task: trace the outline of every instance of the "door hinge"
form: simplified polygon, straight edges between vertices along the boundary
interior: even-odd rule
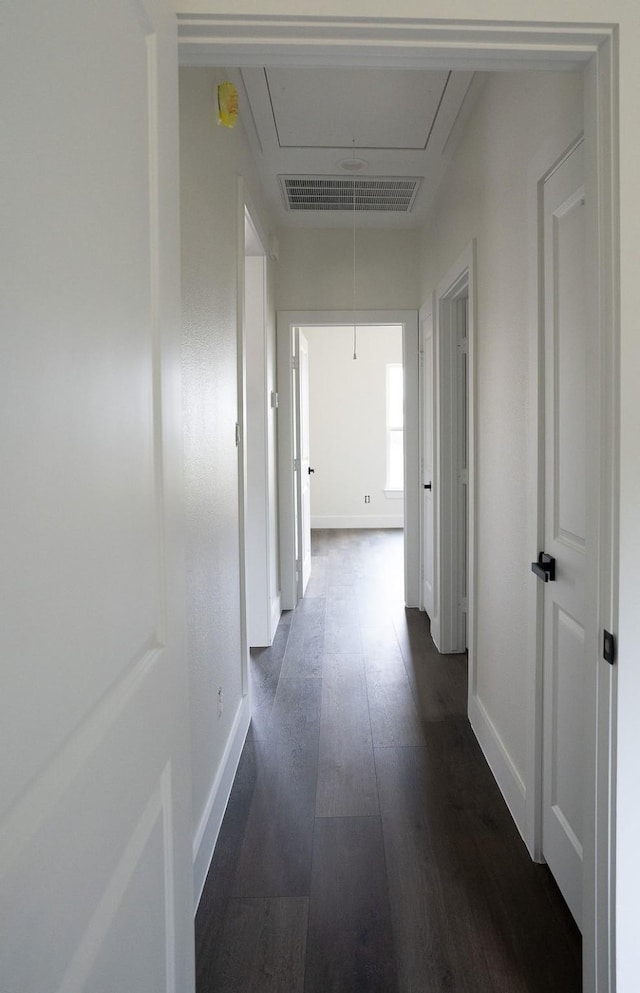
[[[464,613],[468,613],[468,599],[466,596],[460,598],[459,603],[459,609]]]
[[[293,370],[297,371],[299,366],[298,357],[297,355],[293,355],[292,358],[292,366]]]
[[[461,353],[466,354],[468,353],[468,338],[464,337],[458,342],[458,347]]]
[[[458,480],[462,485],[468,485],[468,469],[464,469],[459,471],[458,476]]]
[[[240,426],[238,422],[236,422],[235,425],[235,443],[236,447],[239,447],[240,443]]]

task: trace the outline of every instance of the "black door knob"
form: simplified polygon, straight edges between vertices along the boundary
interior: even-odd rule
[[[315,473],[315,469],[314,469],[310,467],[308,469],[308,474],[312,474]]]

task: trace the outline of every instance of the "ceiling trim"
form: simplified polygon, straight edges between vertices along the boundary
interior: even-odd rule
[[[343,227],[352,221],[341,211],[285,210],[281,190],[277,180],[277,175],[355,175],[342,164],[354,151],[353,146],[311,148],[307,146],[282,148],[277,139],[272,102],[269,97],[264,66],[234,69],[228,64],[223,71],[238,89],[242,105],[248,111],[243,116],[242,123],[261,177],[265,194],[278,224],[288,227],[300,227],[310,223],[315,227]],[[427,150],[423,149],[357,147],[364,158],[362,176],[422,177],[423,181],[411,211],[380,210],[360,214],[370,228],[418,228],[424,221],[453,148],[483,85],[483,74],[466,71],[439,73],[442,84],[447,79],[434,120],[425,123],[424,134],[431,128]],[[430,71],[417,69],[414,79]],[[409,78],[413,73],[402,68],[401,72]],[[387,70],[376,66],[373,75]]]
[[[471,69],[483,71],[535,69],[575,69],[585,65],[603,43],[611,37],[615,25],[559,23],[459,21],[377,18],[340,18],[202,14],[188,12],[188,0],[182,0],[177,16],[180,64],[189,66],[380,65],[410,68]]]

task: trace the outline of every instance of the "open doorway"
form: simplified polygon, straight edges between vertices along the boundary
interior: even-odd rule
[[[531,66],[534,59],[546,59],[551,52],[556,67],[563,51],[571,50],[574,57],[579,50],[588,58],[596,49],[595,34],[590,45],[582,41],[583,48],[579,48],[578,34],[568,33],[560,37],[557,27],[553,27],[553,38],[545,37],[545,30],[539,25],[528,25],[512,34],[514,27],[510,25],[508,39],[504,32],[504,26],[470,25],[458,27],[454,35],[446,40],[442,32],[451,30],[450,25],[426,23],[422,25],[411,25],[410,40],[403,46],[396,37],[395,44],[388,46],[394,55],[389,58],[424,60],[435,58],[441,60],[448,46],[455,58],[470,60],[473,65],[485,65],[497,56],[500,62],[516,57],[519,66],[529,59],[526,65]],[[593,138],[594,160],[592,164],[592,187],[595,193],[592,220],[598,219],[598,229],[590,242],[600,250],[604,269],[601,278],[594,281],[603,292],[605,303],[600,309],[603,331],[607,330],[604,326],[604,314],[610,304],[605,301],[615,300],[615,279],[611,279],[615,264],[615,254],[606,243],[608,236],[612,246],[615,224],[610,223],[614,213],[607,204],[615,204],[615,197],[608,196],[615,186],[611,179],[615,174],[615,152],[611,158],[611,148],[615,149],[615,143],[609,143],[611,128],[609,120],[610,109],[615,107],[615,77],[609,78],[610,71],[607,67],[615,63],[615,50],[613,60],[609,58],[608,43],[602,45],[598,40],[599,49],[597,59],[593,58],[588,81],[591,94],[588,125]],[[367,33],[370,29],[369,25],[358,26],[363,36],[357,36],[355,41],[347,37],[347,31],[356,31],[353,25],[333,27],[324,23],[326,47],[336,61],[372,57],[367,49],[374,44]],[[532,763],[523,755],[522,761],[515,763],[508,771],[517,773],[512,778],[520,800],[520,805],[531,809],[532,813],[527,812],[518,819],[521,825],[527,822],[527,838],[535,837],[535,828],[532,824],[536,806],[537,784]],[[609,711],[607,707],[609,687],[599,672],[593,679],[601,683],[603,706],[598,705],[598,719],[603,722],[602,779],[603,789],[598,791],[603,797],[608,795],[609,776],[606,766],[609,754],[607,734],[610,722]],[[494,567],[493,545],[488,542],[479,561],[487,565],[482,578],[486,580],[482,585],[485,590],[490,589],[491,572]],[[255,25],[248,25],[246,34],[254,48],[250,51],[254,58],[258,44],[268,46],[264,41],[267,30],[261,23],[257,32]],[[305,28],[295,25],[292,29],[295,38],[291,45],[299,56],[305,45],[310,47],[311,33],[305,35]],[[492,730],[496,755],[510,759],[509,751],[505,751],[499,723]],[[602,815],[604,821],[603,830],[598,837],[604,838],[604,844],[598,839],[598,846],[604,854],[600,862],[605,878],[607,869],[605,859],[607,844],[607,810]],[[513,684],[509,679],[500,681],[494,680],[495,697],[510,700],[505,690],[510,690]],[[486,640],[490,650],[499,643],[503,630],[497,623],[489,633],[494,636]],[[615,382],[606,383],[606,362],[601,376],[604,386],[604,407],[607,408],[607,398],[611,397]],[[509,706],[509,713],[505,716],[504,729],[508,728],[509,724],[523,723],[515,709]],[[278,43],[274,48],[278,58],[282,59],[282,22],[278,21],[272,32],[278,31],[277,39]],[[605,582],[598,607],[602,614],[606,614],[608,610],[604,604],[607,586]],[[534,705],[537,698],[536,687],[528,695],[528,704]],[[463,40],[473,40],[473,51],[470,56],[467,49],[463,47]],[[490,682],[488,678],[484,682],[485,700],[489,698]],[[500,532],[496,526],[495,533],[482,532],[489,537],[500,539]],[[606,349],[610,348],[609,335],[603,334],[603,343]],[[613,479],[613,474],[601,472],[601,480]],[[261,64],[268,59],[269,53],[259,52]],[[607,916],[599,895],[602,912],[600,919],[605,922]],[[530,683],[537,677],[536,669],[532,664]],[[607,877],[599,892],[607,893]],[[607,524],[605,516],[601,515],[605,534]],[[615,333],[612,337],[611,347],[615,348]],[[236,45],[239,35],[234,33],[233,38]],[[606,948],[601,959],[606,961],[607,955]],[[190,23],[191,38],[196,36]],[[615,453],[615,444],[607,447]],[[591,694],[594,701],[598,703],[595,692]],[[596,917],[591,913],[595,927],[597,923]],[[198,37],[198,43],[202,46],[201,33]],[[228,64],[228,52],[223,52],[227,57],[224,64]],[[614,165],[607,162],[608,154]],[[317,52],[317,38],[313,47]],[[534,723],[527,714],[528,723]],[[592,638],[592,648],[597,647]],[[597,200],[602,195],[602,204]],[[484,506],[481,499],[478,506]],[[254,40],[259,36],[260,42]],[[536,412],[534,405],[533,418]]]
[[[404,528],[404,446],[402,325],[357,325],[355,336],[353,324],[305,328],[309,354],[309,412],[310,450],[313,469],[311,500],[311,529],[374,528]]]
[[[392,528],[404,530],[404,598],[408,606],[417,606],[419,591],[419,504],[417,498],[418,404],[417,314],[413,312],[359,312],[355,315],[335,312],[283,312],[278,315],[278,360],[280,519],[282,606],[292,608],[303,594],[304,565],[300,553],[307,543],[300,529],[306,520],[305,528]],[[308,344],[310,379],[309,404],[310,424],[308,453],[298,451],[307,431],[301,423],[300,364],[300,339]]]

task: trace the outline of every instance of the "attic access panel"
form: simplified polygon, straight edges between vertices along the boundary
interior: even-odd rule
[[[414,70],[371,67],[284,67],[265,69],[265,75],[279,148],[392,149],[425,150],[452,73],[445,70]]]
[[[362,177],[352,178],[324,176],[281,176],[279,178],[286,208],[292,211],[337,211],[410,212],[422,181],[419,177]]]

